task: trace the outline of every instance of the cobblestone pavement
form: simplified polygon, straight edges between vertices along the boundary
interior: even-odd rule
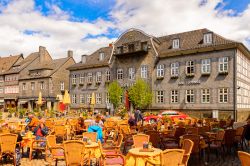
[[[191,156],[188,166],[241,166],[240,162],[236,153],[235,152],[231,152],[231,153],[226,155],[224,161],[220,153],[217,158],[216,155],[214,153],[210,155],[210,162],[208,163],[204,162],[204,157],[201,157],[200,161],[199,158],[195,156]],[[50,160],[46,161],[44,159],[44,155],[39,157],[40,158],[35,158],[30,161],[27,157],[25,154],[21,161],[21,166],[44,166],[55,165],[55,163]],[[13,161],[4,161],[3,164],[5,166],[11,166],[14,164],[10,163]],[[58,166],[65,166],[65,162],[63,161],[58,161]],[[249,153],[250,151],[250,147],[248,147],[248,149],[243,150],[247,152]],[[95,165],[95,161],[94,160],[92,165]]]

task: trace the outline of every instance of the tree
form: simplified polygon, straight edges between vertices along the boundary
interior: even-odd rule
[[[151,104],[152,102],[152,92],[149,85],[143,80],[140,79],[136,81],[136,82],[133,86],[129,88],[128,95],[129,93],[129,98],[132,103],[135,107],[144,108]]]
[[[123,93],[123,89],[122,88],[117,81],[114,81],[109,85],[108,90],[110,101],[113,105],[115,110],[120,104],[121,102],[121,97]]]

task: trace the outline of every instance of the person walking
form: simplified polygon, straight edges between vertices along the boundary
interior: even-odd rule
[[[143,125],[143,117],[141,111],[140,112],[139,108],[137,108],[134,114],[135,121],[137,125]]]

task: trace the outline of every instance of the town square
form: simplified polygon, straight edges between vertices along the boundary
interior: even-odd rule
[[[0,0],[0,91],[0,164],[7,166],[47,166],[51,165],[66,166],[151,166],[155,165],[166,166],[250,166],[250,0],[178,0],[134,0]]]

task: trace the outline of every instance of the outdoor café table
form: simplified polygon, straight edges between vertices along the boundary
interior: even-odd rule
[[[126,166],[145,166],[147,160],[152,161],[154,163],[159,163],[160,165],[160,154],[162,151],[162,150],[157,148],[153,148],[154,151],[152,152],[140,152],[140,149],[143,149],[141,148],[133,148],[129,150],[127,155],[126,156]]]
[[[99,147],[99,144],[95,142],[91,142],[91,144],[86,144],[85,147],[86,151],[91,155],[88,157],[100,158],[101,156],[101,151]]]

